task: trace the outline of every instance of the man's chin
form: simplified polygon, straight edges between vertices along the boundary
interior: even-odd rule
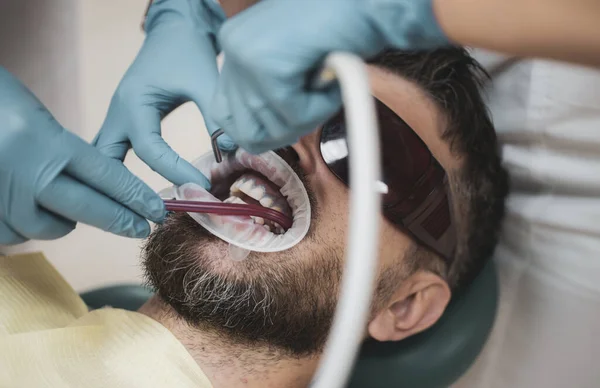
[[[161,299],[169,305],[192,326],[216,331],[239,345],[276,347],[291,355],[297,356],[314,354],[320,351],[325,343],[335,308],[338,283],[341,275],[341,257],[330,249],[321,250],[314,248],[316,244],[305,241],[289,251],[265,254],[253,251],[245,260],[236,262],[229,259],[229,244],[213,236],[186,214],[173,214],[160,225],[147,240],[143,250],[144,266],[148,281],[156,290]]]

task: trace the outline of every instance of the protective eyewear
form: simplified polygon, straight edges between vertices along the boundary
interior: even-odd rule
[[[380,146],[382,162],[382,182],[378,182],[382,187],[382,211],[387,220],[407,232],[423,245],[437,253],[449,264],[452,260],[456,244],[456,235],[447,177],[446,173],[423,142],[407,123],[379,100],[375,99],[380,132]],[[320,151],[324,162],[336,177],[349,187],[348,154],[351,150],[347,140],[345,117],[343,109],[322,126],[320,137]]]

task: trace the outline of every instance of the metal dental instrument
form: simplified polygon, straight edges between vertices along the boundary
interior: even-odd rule
[[[225,216],[251,216],[260,217],[278,224],[286,231],[292,226],[293,222],[292,218],[278,211],[258,205],[246,204],[238,204],[218,202],[189,201],[177,200],[167,200],[163,200],[167,211],[178,212],[210,213]],[[222,160],[222,155],[217,142],[218,137],[224,133],[223,129],[219,129],[211,135],[211,143],[216,162],[221,164]]]
[[[222,155],[219,147],[217,141],[218,137],[225,133],[223,129],[218,129],[218,130],[214,132],[211,136],[211,143],[216,162],[221,164],[222,160]]]

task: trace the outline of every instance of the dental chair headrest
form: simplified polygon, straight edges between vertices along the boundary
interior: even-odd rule
[[[441,319],[427,331],[398,342],[378,342],[370,339],[363,346],[348,388],[429,388],[448,387],[464,374],[478,356],[490,333],[495,319],[498,300],[498,283],[494,263],[490,260],[471,285],[456,294],[452,299]]]
[[[399,342],[385,342],[367,341],[363,346],[348,388],[437,388],[448,387],[464,373],[476,359],[487,339],[495,319],[498,294],[498,286],[494,264],[490,261],[470,286],[455,295],[441,318],[433,327],[422,333]],[[86,304],[93,310],[108,305],[119,308],[135,311],[152,296],[152,291],[139,285],[117,285],[89,291],[81,295]]]

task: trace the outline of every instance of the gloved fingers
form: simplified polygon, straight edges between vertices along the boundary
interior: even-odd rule
[[[238,146],[233,140],[230,136],[225,133],[224,133],[218,137],[217,142],[218,145],[220,149],[227,152],[234,151]],[[209,133],[212,137],[212,135],[216,130],[214,131],[209,131]]]
[[[248,84],[244,84],[237,82],[229,85],[231,89],[227,92],[231,96],[235,106],[240,105],[249,109],[254,119],[258,124],[261,129],[258,133],[253,144],[247,145],[253,152],[258,153],[291,145],[297,142],[299,137],[316,129],[316,125],[306,129],[294,128],[289,128],[285,120],[273,106],[265,101],[264,95],[261,94],[256,84],[249,80],[244,80]],[[240,93],[234,89],[241,85]]]
[[[66,219],[57,214],[50,213],[38,206],[31,197],[22,197],[15,206],[16,210],[10,220],[4,222],[10,222],[10,228],[19,235],[29,239],[44,240],[52,240],[60,238],[68,234],[75,229],[76,223]]]
[[[217,138],[217,143],[220,149],[227,152],[234,151],[237,147],[237,145],[231,137],[226,133],[224,133]],[[209,112],[209,109],[202,109],[196,101],[196,104],[199,108],[202,114],[208,132],[211,137],[215,132],[221,128],[217,125],[209,114],[204,112]]]
[[[218,29],[221,25],[226,20],[226,16],[224,11],[220,5],[217,0],[201,0],[202,5],[208,13],[209,18],[212,22],[213,28]]]
[[[234,128],[233,117],[228,99],[225,90],[225,83],[227,80],[222,73],[211,105],[210,114],[210,118],[221,128],[227,133],[232,134]],[[235,136],[228,135],[234,140]],[[224,66],[223,73],[226,69]]]
[[[127,140],[115,141],[110,139],[111,135],[101,130],[96,136],[92,142],[92,145],[98,149],[101,153],[111,158],[119,160],[123,162],[125,158],[128,151],[131,147],[130,142]]]
[[[126,128],[129,122],[129,116],[124,116],[130,114],[128,108],[121,98],[114,96],[111,101],[107,115],[99,131],[93,140],[92,145],[98,149],[103,154],[112,158],[124,161],[127,153],[131,146],[127,136],[128,128]]]
[[[0,219],[0,245],[14,245],[26,242],[28,239],[22,236],[9,227],[4,221]]]
[[[238,134],[240,146],[252,153],[260,153],[292,144],[296,142],[299,136],[297,130],[286,130],[287,126],[277,111],[270,109],[264,99],[248,80],[236,78],[235,80],[229,78],[224,80],[225,93],[232,113],[234,132]],[[231,72],[237,75],[237,70]]]
[[[211,135],[220,128],[208,113],[209,112],[214,94],[217,87],[219,76],[216,59],[216,52],[213,57],[207,58],[201,63],[201,67],[196,69],[202,76],[197,78],[197,82],[192,84],[190,90],[188,98],[196,104],[202,114],[206,127],[210,135]],[[224,134],[218,137],[218,143],[221,149],[225,151],[231,151],[235,149],[236,145],[229,135]],[[199,40],[195,45],[205,45],[203,52],[209,52],[213,49],[211,43],[206,40]]]
[[[170,97],[162,101],[169,106],[158,107],[161,103],[158,99],[166,97],[158,95],[152,97],[155,105],[136,110],[134,118],[136,128],[132,128],[130,132],[130,139],[132,147],[138,157],[152,169],[168,180],[176,185],[180,185],[190,182],[196,183],[206,188],[211,187],[208,179],[198,170],[178,155],[164,140],[161,135],[160,119],[162,114],[167,114],[173,109],[176,101]],[[178,104],[184,101],[183,97],[178,100]]]
[[[10,181],[4,181],[8,184],[2,186],[2,205],[0,209],[0,217],[2,222],[18,235],[28,239],[51,240],[65,236],[73,230],[76,225],[73,221],[65,219],[58,214],[48,212],[37,204],[37,187],[42,188],[50,183],[55,177],[53,171],[56,167],[63,168],[61,164],[56,165],[50,160],[45,160],[50,165],[45,165],[44,169],[36,172],[38,183],[31,176]],[[57,144],[48,144],[49,148],[57,147]],[[70,151],[61,147],[64,154]],[[44,157],[36,163],[44,163]]]
[[[132,144],[136,153],[148,166],[171,182],[176,185],[181,185],[192,182],[198,184],[207,189],[210,189],[210,182],[201,172],[188,162],[177,154],[164,140],[158,133],[153,132],[132,138]]]
[[[234,119],[234,113],[232,110],[232,102],[229,95],[230,84],[237,81],[235,74],[236,69],[226,60],[219,78],[212,102],[210,112],[210,117],[220,128],[224,129],[225,133],[238,145],[245,139],[255,137],[256,133],[250,133],[248,127],[244,125],[239,126]],[[244,146],[248,143],[244,141]],[[241,122],[238,118],[237,123]],[[223,134],[220,138],[224,136]]]
[[[223,38],[228,39],[232,33],[235,34],[240,27],[246,25],[247,23],[251,23],[257,19],[256,15],[259,15],[264,12],[264,8],[268,8],[272,2],[258,1],[257,3],[246,9],[242,12],[237,13],[234,18],[226,19],[223,24],[218,33],[220,42]]]
[[[296,143],[299,139],[298,133],[294,131],[286,131],[284,132],[280,132],[276,135],[268,139],[264,139],[258,144],[252,147],[258,153],[291,145]],[[285,128],[285,125],[277,114],[266,106],[253,112],[254,116],[263,128]]]
[[[266,126],[267,132],[274,137],[287,137],[295,131],[297,135],[305,135],[313,131],[321,124],[334,115],[342,106],[341,91],[338,83],[334,82],[322,88],[307,88],[306,86],[311,80],[302,76],[292,79],[283,74],[279,77],[274,77],[265,82],[249,77],[244,89],[250,101],[257,99],[267,102],[266,106],[279,117],[279,125]],[[311,75],[306,73],[306,77]]]
[[[264,147],[264,143],[273,140],[262,123],[258,121],[253,111],[254,108],[263,104],[261,100],[256,98],[250,99],[246,93],[245,85],[241,85],[240,89],[236,90],[234,85],[229,78],[225,86],[228,90],[226,93],[233,120],[230,128],[224,128],[230,130],[236,135],[235,140],[240,146],[249,152],[254,153],[259,153],[269,150]],[[237,79],[238,83],[244,81]]]
[[[206,107],[211,105],[206,102],[200,103],[198,98],[194,97],[193,99],[202,114],[208,132],[210,136],[220,128],[214,121],[208,113],[210,109]],[[218,137],[217,142],[221,150],[226,151],[232,151],[236,149],[237,145],[230,136],[225,133]]]
[[[150,226],[146,220],[132,211],[93,189],[65,174],[60,174],[38,194],[38,203],[46,209],[65,218],[97,227],[101,229],[121,236],[139,238],[146,237],[150,232]]]
[[[84,184],[109,197],[145,218],[158,222],[162,221],[166,213],[162,199],[149,187],[126,168],[120,161],[106,157],[93,147],[71,133],[65,132],[63,136],[67,147],[72,151],[72,156],[64,171]]]
[[[258,79],[239,76],[244,73],[244,68],[231,60],[225,63],[213,103],[213,117],[242,148],[254,153],[259,153],[270,149],[292,144],[300,137],[314,131],[317,127],[335,114],[341,108],[341,94],[338,84],[331,85],[324,89],[307,91],[305,87],[306,81],[301,79],[294,82],[272,81],[263,86]]]
[[[294,98],[285,99],[279,102],[274,108],[278,107],[281,115],[285,118],[287,123],[304,134],[312,132],[317,126],[323,123],[332,117],[338,112],[342,105],[341,91],[338,84],[336,83],[321,90],[305,92],[301,87],[294,95]]]

